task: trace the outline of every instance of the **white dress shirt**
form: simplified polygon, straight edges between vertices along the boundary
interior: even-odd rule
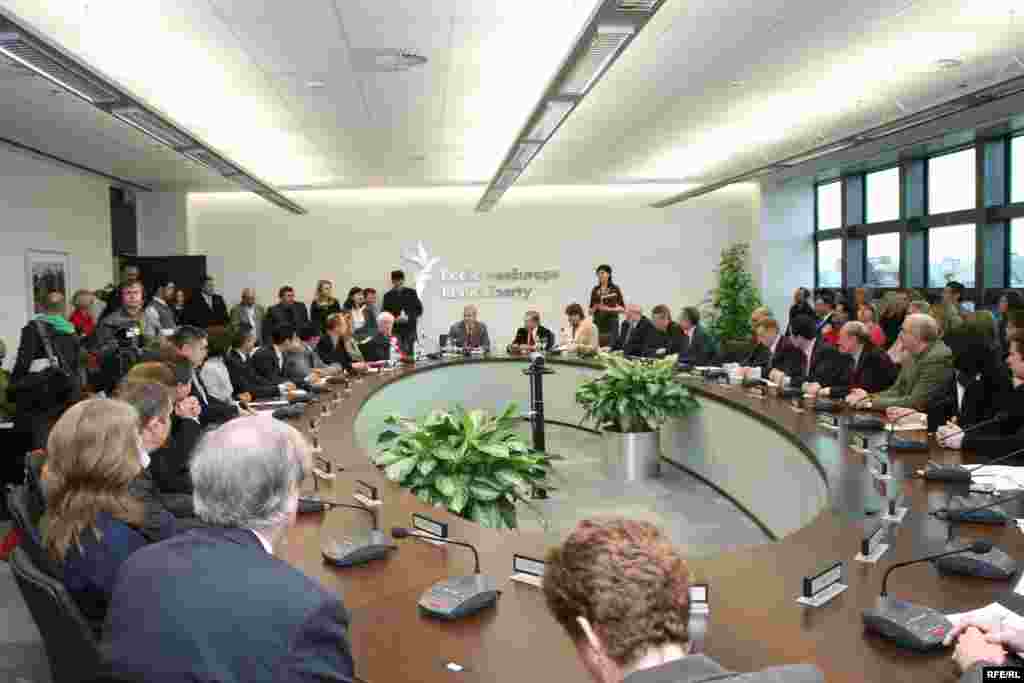
[[[216,357],[207,360],[200,371],[201,380],[209,395],[223,402],[233,403],[234,389],[230,378],[230,374],[222,358]]]

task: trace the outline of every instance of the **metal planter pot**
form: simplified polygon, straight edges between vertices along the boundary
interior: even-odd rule
[[[657,478],[660,474],[660,458],[659,431],[632,433],[605,432],[605,465],[609,477],[623,481],[633,481]]]

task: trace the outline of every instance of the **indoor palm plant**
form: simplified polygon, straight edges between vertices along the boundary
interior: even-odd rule
[[[659,455],[658,430],[667,419],[684,417],[698,409],[699,405],[688,390],[675,379],[676,355],[653,361],[633,360],[610,354],[600,354],[599,358],[606,365],[606,371],[601,375],[580,385],[576,392],[576,402],[584,408],[584,422],[589,422],[617,442],[614,451],[627,471],[627,478],[634,478],[628,473],[640,471],[653,476],[658,470]]]
[[[722,251],[720,263],[717,270],[718,286],[712,293],[713,305],[716,313],[711,330],[721,342],[748,342],[751,336],[750,317],[752,312],[761,305],[760,293],[748,268],[749,244],[742,242],[731,245]]]
[[[519,431],[520,421],[517,406],[511,403],[499,416],[491,416],[480,410],[465,411],[461,406],[451,411],[434,411],[419,420],[392,415],[384,422],[390,427],[378,437],[379,450],[373,457],[374,463],[383,467],[387,478],[407,488],[426,504],[442,505],[455,514],[490,528],[517,528],[517,502],[538,511],[529,499],[536,489],[550,490],[547,455],[536,451],[524,440]]]

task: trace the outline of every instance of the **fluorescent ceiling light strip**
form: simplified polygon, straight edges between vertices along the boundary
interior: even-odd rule
[[[626,13],[652,13],[659,0],[618,0],[616,3],[616,10]]]
[[[170,146],[176,148],[188,148],[194,146],[195,142],[188,136],[177,129],[157,115],[140,107],[115,107],[110,111],[114,116],[143,130],[152,136],[163,141]]]
[[[70,85],[68,83],[54,75],[40,68],[4,47],[0,47],[0,54],[4,55],[57,85],[62,88],[93,104],[97,102],[93,97]]]
[[[264,184],[249,176],[242,174],[229,176],[229,179],[241,186],[254,192],[266,192],[270,189]]]
[[[484,195],[483,201],[493,203],[498,201],[504,193],[504,190],[500,188],[493,188]]]
[[[853,142],[842,142],[812,151],[800,156],[784,160],[780,164],[786,166],[790,166],[795,165],[819,158],[827,155],[847,149],[855,145]]]
[[[580,54],[576,62],[562,83],[559,89],[560,94],[581,96],[585,94],[608,67],[635,33],[634,26],[620,26],[600,25],[592,37],[587,49]]]
[[[525,169],[532,159],[539,151],[542,146],[542,143],[530,142],[524,142],[519,144],[514,155],[508,164],[509,168]]]
[[[185,156],[209,167],[222,175],[229,176],[239,173],[239,170],[227,161],[205,148],[198,147],[188,149],[181,151]]]
[[[520,171],[513,169],[507,169],[501,173],[496,181],[495,180],[494,186],[503,190],[514,184],[520,175]]]
[[[546,103],[544,112],[531,129],[527,137],[528,140],[539,141],[546,141],[554,132],[575,106],[575,102],[564,100],[551,100]]]

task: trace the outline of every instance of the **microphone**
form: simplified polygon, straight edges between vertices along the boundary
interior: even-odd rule
[[[425,535],[404,527],[394,527],[391,531],[392,538],[399,539],[415,537],[466,547],[473,551],[475,562],[474,574],[439,581],[426,590],[419,599],[418,604],[421,611],[428,615],[447,620],[452,620],[471,615],[495,604],[500,594],[494,581],[480,573],[479,554],[474,546],[466,542],[445,538]]]
[[[964,435],[977,429],[1005,421],[1010,417],[1010,413],[1007,411],[1001,411],[993,417],[987,420],[977,423],[966,429],[961,430]],[[937,439],[937,443],[942,443],[962,432],[954,432],[940,439]]]
[[[944,465],[929,461],[923,475],[925,479],[942,481],[963,482],[970,482],[972,478],[972,473],[984,467],[1000,463],[1024,452],[1023,447],[991,461],[968,468],[961,465]]]
[[[322,555],[329,563],[342,567],[348,567],[364,564],[373,560],[385,558],[389,553],[397,548],[380,529],[376,511],[365,506],[348,504],[325,500],[314,497],[299,497],[299,512],[320,512],[329,511],[334,508],[344,508],[358,510],[368,513],[372,521],[372,528],[366,536],[354,537],[343,536],[339,539],[330,539],[323,542],[321,546]]]
[[[892,571],[898,568],[962,553],[969,553],[985,554],[992,550],[992,543],[985,541],[977,541],[968,546],[895,564],[888,568],[883,577],[881,592],[876,607],[865,610],[862,614],[865,629],[894,641],[898,646],[919,651],[927,651],[941,647],[946,634],[953,628],[953,624],[941,613],[931,608],[888,598],[887,589],[887,581]]]
[[[909,439],[901,439],[894,442],[894,435],[896,430],[896,426],[908,418],[913,417],[919,414],[915,411],[904,415],[890,422],[890,426],[886,446],[886,452],[892,452],[895,445],[895,450],[902,451],[911,451],[928,450],[928,446],[927,441],[920,441]]]
[[[984,505],[972,507],[962,507],[971,497],[955,496],[951,503],[958,499],[962,502],[952,507],[940,508],[929,513],[940,519],[952,522],[983,523],[1003,524],[1009,517],[1004,511],[997,509],[985,514],[976,514],[991,509],[999,505],[1019,499],[1024,497],[1024,490],[1013,495],[990,502]]]

